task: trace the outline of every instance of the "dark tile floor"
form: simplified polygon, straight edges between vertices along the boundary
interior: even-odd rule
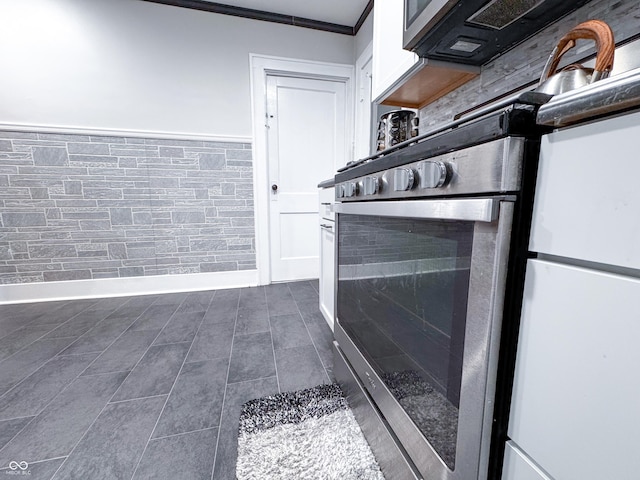
[[[317,280],[262,287],[161,295],[0,306],[0,474],[21,472],[8,470],[12,462],[27,462],[31,480],[42,479],[235,479],[238,414],[243,402],[266,395],[309,387],[332,381],[331,331],[318,309]]]

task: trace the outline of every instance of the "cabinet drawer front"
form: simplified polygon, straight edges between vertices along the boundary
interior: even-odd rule
[[[506,445],[503,469],[502,480],[553,480],[538,468],[516,445],[509,441]]]
[[[535,200],[530,249],[537,252],[632,268],[640,269],[640,190],[639,186],[640,170],[637,141],[640,136],[640,112],[559,131],[543,136]]]
[[[319,194],[320,206],[320,210],[319,208],[321,218],[332,220],[336,218],[333,209],[333,205],[335,202],[335,197],[334,199],[335,192],[333,187],[329,188],[325,188],[320,190]]]
[[[509,429],[509,437],[555,480],[635,479],[640,469],[640,436],[636,433],[640,415],[640,384],[638,380],[640,325],[640,280],[633,278],[530,259],[527,270]]]

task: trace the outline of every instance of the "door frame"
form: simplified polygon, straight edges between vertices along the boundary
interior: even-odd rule
[[[360,147],[364,144],[363,139],[367,140],[367,149],[365,157],[375,150],[374,145],[374,133],[373,129],[374,123],[372,122],[374,106],[373,101],[371,97],[373,89],[372,79],[373,65],[373,42],[371,41],[364,49],[356,61],[355,66],[355,79],[354,90],[355,94],[354,129],[354,159],[363,158],[358,152]],[[369,95],[361,100],[361,86],[363,79],[367,75],[363,72],[367,64],[371,64],[371,73],[368,78],[369,86]]]
[[[268,185],[269,177],[268,166],[267,131],[265,127],[267,98],[267,76],[270,75],[317,79],[345,83],[347,112],[346,125],[347,130],[345,147],[347,160],[351,159],[354,147],[353,138],[354,94],[353,89],[354,65],[330,63],[255,54],[250,54],[251,109],[252,113],[254,214],[256,246],[256,265],[259,285],[268,285],[271,281],[271,269],[269,227],[269,192]]]

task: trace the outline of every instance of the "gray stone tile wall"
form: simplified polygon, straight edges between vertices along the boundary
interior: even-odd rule
[[[640,10],[638,0],[594,0],[571,14],[556,22],[508,52],[482,67],[480,75],[454,91],[420,110],[420,125],[422,134],[434,126],[452,120],[455,115],[539,79],[548,56],[562,36],[581,22],[592,19],[598,19],[607,22],[611,28],[617,43],[640,33]],[[580,40],[578,46],[562,57],[568,64],[581,59],[595,52],[594,42]]]
[[[78,135],[67,135],[0,131],[0,284],[8,284],[70,280],[247,270],[256,268],[251,144],[244,143]]]

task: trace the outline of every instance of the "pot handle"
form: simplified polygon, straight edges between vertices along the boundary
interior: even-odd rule
[[[558,43],[552,52],[542,73],[540,83],[544,82],[548,78],[555,73],[561,58],[566,52],[575,46],[575,40],[580,39],[595,40],[597,53],[594,71],[592,78],[592,82],[607,77],[613,66],[615,46],[613,34],[608,24],[599,20],[589,20],[578,25],[564,36]]]

